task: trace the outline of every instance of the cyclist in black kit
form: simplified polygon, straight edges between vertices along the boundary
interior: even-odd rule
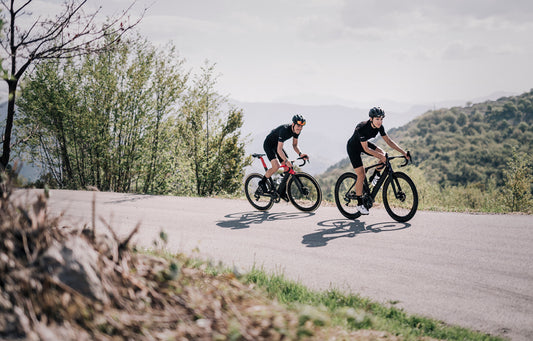
[[[362,201],[363,188],[365,173],[361,157],[361,153],[373,156],[384,162],[386,161],[385,152],[380,148],[368,140],[377,137],[378,131],[386,143],[392,148],[396,150],[408,158],[407,153],[391,139],[388,137],[382,124],[385,113],[380,107],[372,107],[369,112],[370,120],[358,123],[352,136],[348,141],[347,146],[347,151],[351,162],[357,176],[356,186],[356,194],[358,202],[357,209],[362,215],[368,215],[369,213]],[[374,180],[374,185],[380,177],[379,167],[371,180]]]
[[[305,159],[309,159],[308,155],[302,153],[298,146],[298,138],[306,121],[302,115],[298,114],[293,116],[292,120],[292,124],[287,124],[281,125],[271,131],[265,139],[263,146],[268,159],[271,163],[272,167],[266,171],[265,175],[259,184],[264,192],[268,191],[266,184],[266,182],[280,167],[280,162],[292,168],[292,163],[288,160],[288,156],[283,147],[284,142],[292,137],[293,139],[292,143],[294,151],[301,157]],[[281,198],[288,202],[285,189],[286,184],[283,180],[278,189]]]

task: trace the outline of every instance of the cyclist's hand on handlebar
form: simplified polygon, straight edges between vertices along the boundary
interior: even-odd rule
[[[299,157],[302,159],[307,160],[309,160],[309,156],[307,154],[302,153]]]
[[[287,159],[287,161],[286,159],[283,163],[290,168],[293,168],[293,166],[291,162]]]
[[[405,166],[410,162],[412,163],[412,159],[411,155],[409,151],[408,151],[403,155],[405,159],[405,162],[401,165],[400,166],[400,167],[404,167]]]

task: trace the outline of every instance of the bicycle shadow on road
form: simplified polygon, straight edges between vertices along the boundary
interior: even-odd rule
[[[350,220],[345,220],[333,219],[331,220],[326,220],[318,223],[318,226],[326,227],[333,226],[332,228],[322,228],[315,232],[303,236],[302,243],[308,247],[319,247],[326,246],[329,241],[339,238],[352,238],[358,235],[368,233],[372,233],[389,232],[402,230],[410,227],[411,225],[407,223],[391,222],[386,222],[367,225],[363,222]]]
[[[251,212],[246,212],[234,213],[226,215],[225,218],[229,218],[228,220],[224,220],[217,222],[217,226],[224,228],[234,229],[241,229],[250,228],[250,225],[255,224],[260,224],[267,221],[298,219],[312,216],[316,213],[298,212],[293,213],[277,212],[276,213],[270,212],[263,212],[253,211]]]

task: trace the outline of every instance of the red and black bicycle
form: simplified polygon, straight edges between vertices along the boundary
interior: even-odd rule
[[[265,211],[270,209],[274,203],[278,203],[282,198],[278,190],[279,184],[286,183],[286,189],[281,193],[286,194],[288,199],[297,209],[307,212],[311,212],[315,210],[320,206],[322,199],[322,192],[318,183],[312,176],[304,172],[296,171],[288,166],[282,165],[285,171],[281,174],[275,174],[266,182],[267,192],[264,191],[259,184],[264,175],[257,173],[253,173],[247,176],[244,183],[244,187],[246,196],[251,205],[258,210]],[[269,170],[263,158],[264,154],[253,154],[252,157],[260,159],[265,170]],[[296,159],[304,162],[296,166],[301,167],[305,165],[307,161],[301,158]]]

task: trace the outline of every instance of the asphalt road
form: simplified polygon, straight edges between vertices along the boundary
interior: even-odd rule
[[[173,252],[182,252],[232,265],[244,270],[257,266],[271,272],[281,273],[314,289],[335,288],[360,294],[386,304],[394,304],[410,313],[431,317],[453,324],[517,340],[533,340],[533,217],[525,215],[496,215],[420,212],[408,223],[396,223],[381,209],[372,209],[370,215],[354,221],[343,218],[335,207],[321,207],[314,213],[304,213],[285,203],[276,204],[269,212],[257,212],[244,200],[193,198],[53,190],[48,204],[52,212],[65,212],[65,220],[72,224],[91,224],[91,202],[95,196],[97,224],[101,228],[105,220],[121,235],[126,235],[140,222],[142,227],[133,241],[142,246],[151,247],[162,229],[169,235],[168,249]]]

